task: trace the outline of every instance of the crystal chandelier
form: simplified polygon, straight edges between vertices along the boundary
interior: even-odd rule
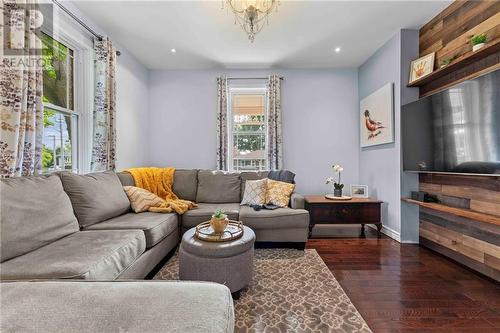
[[[233,12],[235,16],[235,24],[238,23],[247,34],[250,42],[254,43],[255,35],[260,32],[264,25],[264,21],[268,23],[268,18],[271,12],[275,7],[277,12],[278,0],[225,0],[228,6]]]

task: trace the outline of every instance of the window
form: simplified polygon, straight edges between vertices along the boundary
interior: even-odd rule
[[[42,33],[41,37],[43,46],[43,92],[44,114],[44,131],[42,151],[42,172],[49,172],[65,170],[72,171],[78,171],[78,122],[79,114],[75,111],[74,104],[74,51],[70,48],[46,34]]]
[[[256,171],[268,169],[267,161],[266,140],[267,127],[266,124],[266,93],[265,86],[261,88],[229,88],[229,122],[228,126],[229,130],[229,153],[228,159],[230,168],[235,171],[256,170]]]
[[[55,21],[46,18],[52,15],[44,16],[44,23],[40,37],[43,47],[42,55],[43,77],[44,130],[42,152],[42,172],[47,173],[58,171],[69,171],[85,173],[90,171],[90,161],[92,126],[93,92],[93,40],[88,34],[81,30],[80,26],[73,19],[61,12],[56,11],[54,15]]]

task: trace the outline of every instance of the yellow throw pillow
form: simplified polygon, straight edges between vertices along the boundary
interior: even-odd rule
[[[266,203],[273,204],[277,206],[284,207],[288,206],[289,200],[290,202],[290,197],[294,190],[296,184],[292,184],[268,179],[267,184],[266,199]]]
[[[137,187],[129,186],[123,186],[124,190],[128,197],[132,208],[135,213],[146,212],[144,211],[165,212],[171,212],[171,209],[165,208],[165,200],[154,194],[145,189]]]

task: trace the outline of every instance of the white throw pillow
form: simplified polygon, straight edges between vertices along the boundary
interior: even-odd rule
[[[261,205],[265,204],[267,185],[267,178],[259,180],[247,180],[245,183],[245,188],[241,205]]]

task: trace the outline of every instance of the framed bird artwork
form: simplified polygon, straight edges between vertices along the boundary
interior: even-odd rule
[[[394,142],[394,126],[393,103],[393,83],[388,83],[365,98],[360,101],[360,147],[367,147],[385,144]]]

